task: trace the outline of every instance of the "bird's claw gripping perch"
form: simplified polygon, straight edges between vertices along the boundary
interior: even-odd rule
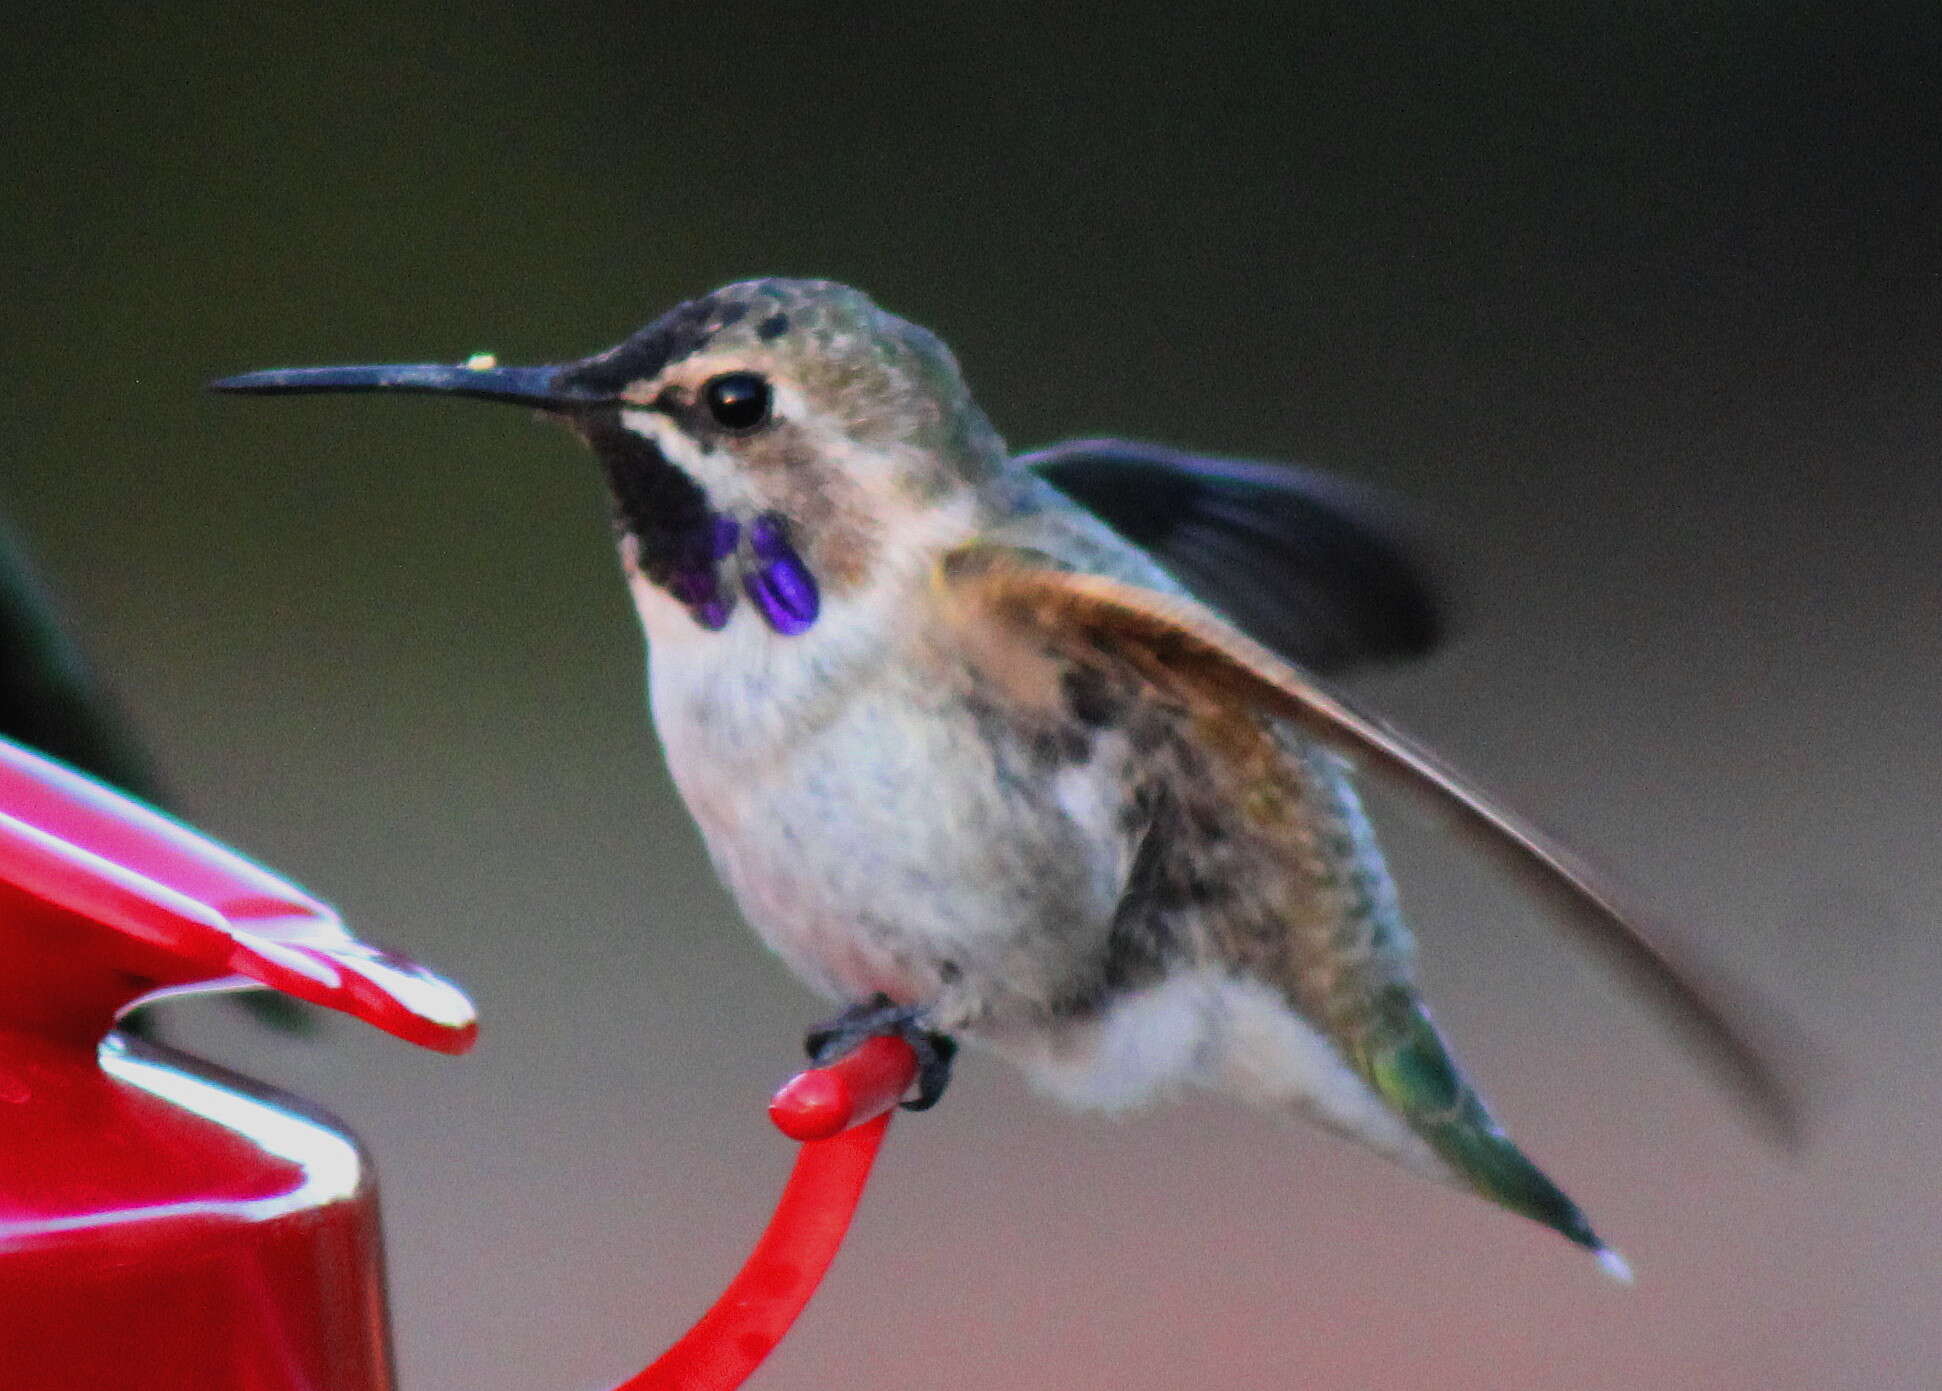
[[[947,1035],[923,1027],[924,1009],[920,1006],[897,1004],[881,993],[867,1003],[852,1006],[839,1015],[811,1029],[805,1036],[805,1050],[812,1061],[823,1067],[849,1054],[870,1038],[898,1037],[909,1045],[918,1059],[917,1096],[899,1103],[904,1110],[923,1111],[936,1104],[947,1089],[958,1044]]]

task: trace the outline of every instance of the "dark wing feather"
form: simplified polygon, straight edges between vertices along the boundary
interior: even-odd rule
[[[1422,560],[1405,543],[1389,509],[1372,493],[1319,471],[1290,465],[1196,455],[1145,443],[1094,438],[1060,444],[1023,455],[1019,460],[1155,558],[1190,590],[1267,646],[1313,671],[1337,673],[1364,662],[1418,657],[1432,649],[1442,631],[1442,607]]]
[[[1189,599],[1161,594],[1105,577],[1051,569],[1027,553],[991,547],[971,547],[946,561],[946,579],[954,595],[1009,621],[1032,625],[1048,642],[1082,644],[1127,655],[1156,682],[1263,711],[1342,751],[1447,814],[1474,844],[1508,869],[1658,1012],[1780,1143],[1795,1144],[1801,1131],[1800,1103],[1792,1085],[1767,1061],[1773,1042],[1755,1045],[1747,1006],[1731,1006],[1719,972],[1671,943],[1656,926],[1622,906],[1621,900],[1582,860],[1509,811],[1421,746],[1350,703]]]
[[[93,678],[78,647],[59,621],[50,595],[31,572],[15,538],[0,525],[0,734],[70,763],[77,768],[151,800],[158,795],[153,771],[112,701]]]

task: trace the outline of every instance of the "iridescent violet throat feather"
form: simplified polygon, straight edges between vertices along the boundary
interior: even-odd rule
[[[821,604],[815,578],[788,540],[783,522],[767,515],[754,521],[748,529],[748,541],[758,566],[743,576],[743,588],[778,635],[797,635],[806,631],[815,623]]]

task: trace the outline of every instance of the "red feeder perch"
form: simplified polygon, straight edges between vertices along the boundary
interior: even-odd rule
[[[805,1142],[770,1223],[745,1264],[712,1308],[662,1357],[615,1391],[727,1391],[740,1386],[781,1340],[820,1283],[845,1234],[890,1121],[892,1109],[915,1081],[918,1063],[910,1046],[896,1038],[871,1039],[836,1064],[798,1074],[774,1096],[769,1115],[787,1136]]]

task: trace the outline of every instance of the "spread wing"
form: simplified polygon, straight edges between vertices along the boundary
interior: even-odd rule
[[[1151,555],[1187,587],[1269,648],[1315,672],[1335,673],[1366,662],[1418,657],[1430,651],[1442,635],[1443,607],[1421,556],[1408,544],[1392,510],[1374,493],[1317,470],[1282,464],[1190,454],[1156,445],[1107,438],[1061,443],[1020,456],[1018,465],[1031,469]]]
[[[1469,839],[1507,869],[1665,1018],[1675,1032],[1743,1102],[1765,1131],[1784,1144],[1796,1143],[1801,1128],[1798,1099],[1753,1039],[1744,1008],[1730,1008],[1718,974],[1686,949],[1676,949],[1657,927],[1627,908],[1585,863],[1494,801],[1426,749],[1346,700],[1194,602],[1099,576],[1061,570],[1043,556],[1008,548],[972,546],[948,556],[941,574],[952,597],[1026,630],[1047,648],[1091,655],[1112,654],[1136,665],[1145,679],[1190,701],[1242,705],[1286,721],[1309,736],[1347,753],[1366,769],[1410,791],[1450,817]]]

